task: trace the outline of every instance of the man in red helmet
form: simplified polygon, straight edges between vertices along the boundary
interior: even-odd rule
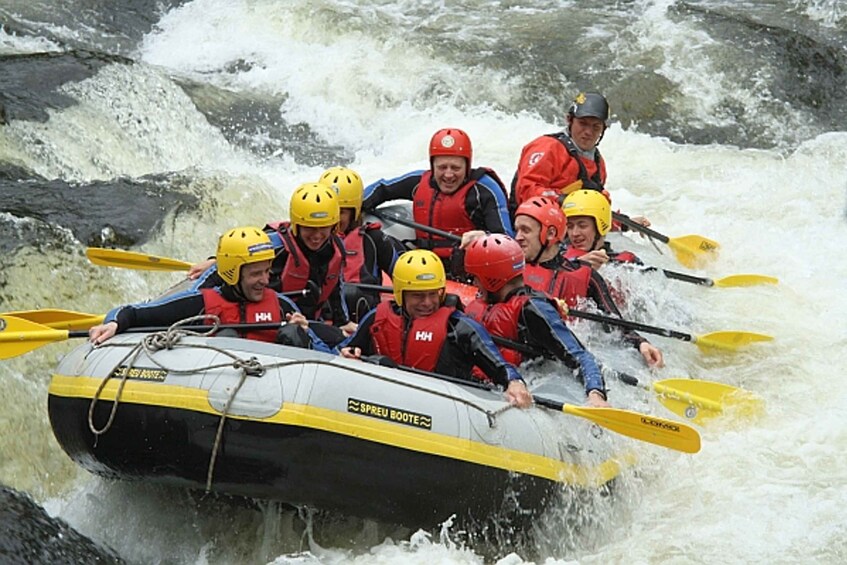
[[[566,233],[566,219],[562,210],[556,202],[542,197],[534,197],[518,207],[515,217],[515,239],[523,250],[527,261],[524,277],[529,286],[557,298],[565,300],[569,307],[577,307],[579,299],[590,298],[600,310],[619,319],[621,315],[612,297],[605,279],[594,269],[589,266],[566,259],[561,252],[560,244]],[[660,367],[664,365],[661,351],[633,330],[624,330],[623,339],[639,351],[647,365]]]
[[[561,252],[560,244],[566,233],[566,220],[563,212],[556,202],[542,197],[534,197],[517,208],[515,219],[515,240],[523,251],[527,263],[524,270],[524,280],[528,286],[558,299],[564,300],[568,307],[577,307],[580,299],[591,299],[600,310],[607,314],[618,318],[622,317],[605,280],[596,270],[587,265],[566,259]],[[648,366],[661,368],[664,364],[662,352],[635,331],[623,330],[624,341],[639,351]],[[466,233],[467,247],[486,234],[479,231]]]
[[[398,178],[378,181],[365,188],[363,210],[372,210],[382,203],[393,199],[413,200],[414,222],[460,236],[467,231],[478,229],[493,233],[513,233],[509,219],[506,189],[493,170],[486,168],[472,168],[472,142],[465,132],[456,128],[447,128],[436,131],[429,143],[430,170],[412,172]],[[417,229],[415,245],[419,248],[433,250],[449,267],[451,274],[458,275],[462,270],[461,254],[454,256],[455,242]]]
[[[464,260],[466,272],[474,277],[474,283],[481,290],[483,297],[477,299],[465,308],[466,314],[480,322],[492,335],[510,340],[561,360],[571,369],[577,369],[584,384],[588,405],[607,408],[605,384],[597,362],[565,325],[554,301],[550,298],[526,285],[524,279],[525,256],[523,250],[515,240],[503,234],[490,234],[475,240],[467,247]],[[500,346],[505,359],[517,367],[523,359],[521,353],[506,346]]]

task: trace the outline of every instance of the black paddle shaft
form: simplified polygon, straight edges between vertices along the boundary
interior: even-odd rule
[[[647,325],[632,321],[620,319],[579,310],[568,309],[567,315],[581,318],[644,332],[685,341],[694,342],[695,338],[690,334],[668,329]]]
[[[461,237],[449,232],[445,231],[415,222],[388,212],[382,211],[377,209],[367,212],[383,220],[395,222],[402,225],[419,230],[456,242],[461,242]]]
[[[667,244],[670,241],[668,237],[636,222],[626,215],[618,212],[613,212],[614,219],[634,230],[649,236]]]

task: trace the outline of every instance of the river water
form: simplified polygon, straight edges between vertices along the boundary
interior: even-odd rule
[[[840,243],[847,240],[847,5],[837,0],[699,1],[495,1],[196,0],[183,1],[0,0],[0,239],[0,311],[58,308],[99,313],[118,303],[145,299],[179,280],[179,274],[103,269],[85,261],[85,246],[113,245],[194,262],[211,254],[217,235],[232,225],[287,218],[287,195],[331,165],[351,165],[368,182],[426,166],[426,143],[434,130],[453,125],[471,133],[476,161],[510,180],[523,143],[562,127],[565,106],[578,90],[602,90],[610,97],[615,122],[602,141],[615,207],[650,218],[655,228],[668,235],[703,234],[721,243],[720,258],[694,273],[715,278],[740,272],[778,276],[778,287],[707,289],[655,277],[610,273],[630,286],[629,316],[647,323],[701,334],[722,329],[757,331],[776,338],[734,355],[705,356],[689,344],[657,337],[668,367],[651,375],[631,353],[610,348],[609,337],[581,324],[576,330],[608,363],[627,368],[645,380],[685,376],[720,381],[755,392],[765,400],[766,413],[756,421],[730,418],[702,428],[703,450],[692,457],[631,442],[640,457],[638,478],[626,484],[612,504],[598,505],[588,527],[546,523],[547,539],[512,554],[468,546],[454,527],[416,532],[344,517],[315,518],[277,504],[242,505],[134,484],[113,484],[91,476],[71,463],[53,439],[45,408],[50,371],[73,343],[55,343],[0,364],[0,483],[27,493],[50,513],[133,563],[480,563],[484,561],[580,563],[842,563],[847,561],[847,299],[847,266]],[[627,234],[625,244],[656,266],[685,271],[666,250]],[[637,401],[633,392],[613,388],[619,405]]]

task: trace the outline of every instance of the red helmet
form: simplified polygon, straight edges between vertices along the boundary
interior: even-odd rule
[[[495,292],[499,290],[509,281],[523,273],[525,264],[525,259],[523,251],[519,244],[510,237],[504,234],[489,234],[476,240],[466,249],[464,261],[465,271],[469,274],[478,278],[484,289],[489,292]]]
[[[543,197],[533,197],[523,203],[516,209],[515,216],[522,215],[530,216],[541,224],[541,230],[539,235],[542,245],[555,244],[563,240],[566,233],[566,218],[562,210],[556,202]],[[548,242],[547,237],[548,228],[552,226],[556,231],[556,236],[552,241]]]
[[[455,128],[446,128],[437,131],[431,138],[429,146],[429,153],[430,163],[432,163],[432,159],[437,156],[456,156],[466,158],[468,170],[471,166],[472,156],[472,145],[469,136],[462,130]]]

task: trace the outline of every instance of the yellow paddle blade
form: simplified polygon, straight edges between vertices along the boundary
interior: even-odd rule
[[[694,429],[684,423],[668,420],[659,417],[620,409],[577,406],[566,404],[562,406],[562,411],[568,414],[584,418],[615,432],[632,438],[688,453],[695,453],[699,451],[701,443],[699,433]]]
[[[717,258],[717,251],[720,246],[717,242],[698,235],[689,235],[668,239],[668,244],[671,249],[680,263],[689,268],[696,268],[707,261]]]
[[[187,270],[191,267],[190,263],[169,258],[122,250],[88,247],[86,251],[86,255],[92,263],[102,266],[142,270],[167,271],[182,271]]]
[[[735,351],[748,345],[753,343],[771,341],[775,338],[769,335],[743,331],[718,331],[695,337],[694,342],[703,351],[709,353],[715,350],[726,351]]]
[[[775,277],[752,274],[737,274],[713,280],[714,286],[721,287],[743,287],[767,284],[776,285],[780,281]]]
[[[689,379],[667,379],[653,383],[653,388],[659,396],[660,402],[671,411],[688,419],[697,424],[702,424],[710,419],[723,415],[729,415],[745,419],[750,419],[761,416],[764,411],[764,401],[749,391],[721,383]]]
[[[68,339],[68,331],[51,329],[39,324],[11,316],[2,315],[0,319],[0,359],[6,359],[21,355],[47,344]]]
[[[55,309],[39,309],[41,310],[20,311],[4,313],[3,316],[11,316],[45,326],[54,329],[77,330],[86,330],[103,322],[104,315],[98,315],[86,313]]]

